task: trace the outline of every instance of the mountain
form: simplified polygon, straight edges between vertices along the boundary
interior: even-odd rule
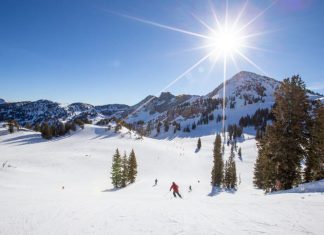
[[[88,119],[93,121],[97,121],[104,118],[108,118],[114,115],[119,115],[128,109],[127,105],[114,104],[110,105],[98,106],[94,106],[89,104],[81,103],[75,103],[65,106],[58,103],[47,100],[40,100],[33,102],[28,101],[20,102],[6,103],[0,104],[0,121],[10,120],[15,119],[20,125],[24,125],[28,124],[33,126],[37,123],[44,123],[42,122],[54,123],[58,121],[69,121],[77,118],[84,119]]]
[[[195,100],[201,98],[200,96],[188,95],[183,95],[175,96],[168,92],[162,92],[159,97],[151,96],[146,97],[146,98],[137,104],[131,107],[129,112],[126,118],[127,122],[131,122],[142,121],[147,122],[153,120],[162,120],[166,118],[171,122],[172,117],[168,119],[168,115],[185,104],[189,104]]]
[[[202,135],[209,131],[208,127],[215,125],[216,129],[220,130],[222,117],[223,103],[223,94],[224,84],[222,83],[216,88],[204,96],[190,95],[188,94],[175,96],[169,92],[162,92],[159,97],[150,95],[135,105],[131,106],[120,104],[112,104],[97,106],[84,103],[73,103],[68,105],[64,105],[47,100],[30,101],[9,103],[0,103],[0,121],[15,119],[19,124],[24,125],[28,124],[32,126],[38,123],[49,122],[68,121],[76,119],[89,120],[96,124],[106,125],[112,117],[124,120],[134,129],[147,136],[164,138],[173,134],[179,135],[181,130],[188,133],[199,126],[200,131],[194,131],[198,135]],[[272,78],[245,71],[242,71],[226,81],[225,86],[226,96],[225,100],[226,108],[226,125],[233,124],[239,124],[240,120],[244,117],[248,118],[257,115],[254,119],[258,119],[259,124],[264,125],[270,119],[269,110],[274,103],[274,99],[273,95],[280,82]],[[322,99],[324,98],[310,92],[312,99]],[[244,121],[250,125],[251,121]],[[202,128],[206,131],[201,132]],[[98,121],[106,120],[102,122]]]
[[[7,102],[5,100],[0,98],[0,104],[3,104]]]
[[[273,101],[272,97],[275,89],[280,85],[280,82],[272,78],[245,71],[241,71],[230,79],[226,81],[225,86],[226,96],[227,98],[232,97],[238,97],[241,99],[249,100],[253,100],[257,98],[261,99],[266,97],[269,98],[268,101]],[[208,98],[219,98],[223,96],[223,89],[224,85],[223,83],[214,90],[207,95]]]
[[[107,105],[95,106],[95,109],[102,114],[106,116],[113,116],[111,115],[122,116],[120,115],[129,109],[129,107],[128,105],[120,104],[109,104]]]
[[[223,94],[223,90],[224,84],[222,83],[214,90],[203,96],[187,95],[175,96],[167,92],[163,93],[158,97],[151,96],[147,97],[139,103],[130,109],[134,112],[130,112],[123,118],[129,123],[134,123],[133,128],[143,133],[143,135],[150,136],[156,138],[169,138],[173,136],[186,136],[190,137],[207,135],[216,130],[221,131],[222,126]],[[258,120],[259,125],[263,126],[271,118],[269,111],[274,103],[274,99],[273,95],[275,90],[281,83],[277,80],[250,72],[242,71],[226,81],[225,87],[226,93],[226,97],[225,101],[226,105],[226,126],[230,124],[239,124],[240,119],[248,115],[252,118],[255,114],[254,120]],[[252,125],[252,121],[247,121],[248,125]]]

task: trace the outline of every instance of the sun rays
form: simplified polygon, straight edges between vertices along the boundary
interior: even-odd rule
[[[211,73],[217,63],[223,63],[223,112],[222,131],[225,131],[225,115],[226,109],[225,104],[226,90],[227,68],[230,61],[237,69],[238,67],[237,59],[243,60],[265,75],[266,75],[265,71],[250,58],[248,56],[245,52],[247,50],[266,51],[265,49],[258,47],[250,42],[250,39],[259,37],[270,32],[259,32],[252,29],[251,28],[255,22],[271,8],[276,2],[275,0],[263,10],[258,13],[249,20],[244,23],[244,15],[248,6],[248,0],[240,7],[240,10],[234,20],[229,20],[229,6],[227,1],[224,15],[222,18],[216,13],[216,9],[210,0],[210,8],[214,21],[215,22],[207,22],[195,14],[191,13],[192,17],[206,29],[206,33],[200,33],[144,19],[114,12],[114,14],[139,22],[163,29],[172,31],[201,39],[202,41],[200,46],[187,49],[186,52],[201,50],[205,51],[205,55],[200,59],[163,88],[159,92],[157,96],[168,89],[173,85],[195,69],[207,60],[211,61],[209,73]],[[133,115],[154,99],[154,97],[147,101],[127,116]]]

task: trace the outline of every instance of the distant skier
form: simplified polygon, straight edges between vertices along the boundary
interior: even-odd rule
[[[154,186],[156,186],[158,182],[157,178],[156,180],[155,178],[155,182]]]
[[[190,184],[189,186],[189,192],[193,191],[192,190],[192,186]]]
[[[173,190],[173,194],[175,198],[176,196],[177,194],[181,199],[182,197],[179,192],[179,186],[174,182],[172,182],[172,184],[170,188],[170,191]]]

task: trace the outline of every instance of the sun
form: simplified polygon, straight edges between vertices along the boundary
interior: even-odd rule
[[[244,38],[244,34],[243,36],[238,29],[232,28],[226,28],[213,32],[212,34],[209,41],[210,47],[211,52],[212,50],[212,58],[218,59],[220,56],[227,57],[232,56],[238,52],[242,51],[243,48],[245,44]]]

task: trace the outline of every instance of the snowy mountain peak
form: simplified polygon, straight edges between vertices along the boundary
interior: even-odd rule
[[[252,72],[246,71],[240,71],[240,72],[236,74],[230,79],[228,80],[234,79],[238,80],[240,79],[244,79],[255,78],[266,77]]]
[[[273,96],[275,89],[279,86],[280,82],[272,78],[245,71],[241,71],[228,80],[226,81],[225,88],[227,98],[232,97],[246,97],[246,99],[254,99],[258,98],[262,99],[265,97],[269,97]],[[217,88],[207,95],[208,98],[221,98],[223,95],[223,89],[224,85],[222,82]]]
[[[5,100],[0,98],[0,104],[3,104],[7,102]]]

